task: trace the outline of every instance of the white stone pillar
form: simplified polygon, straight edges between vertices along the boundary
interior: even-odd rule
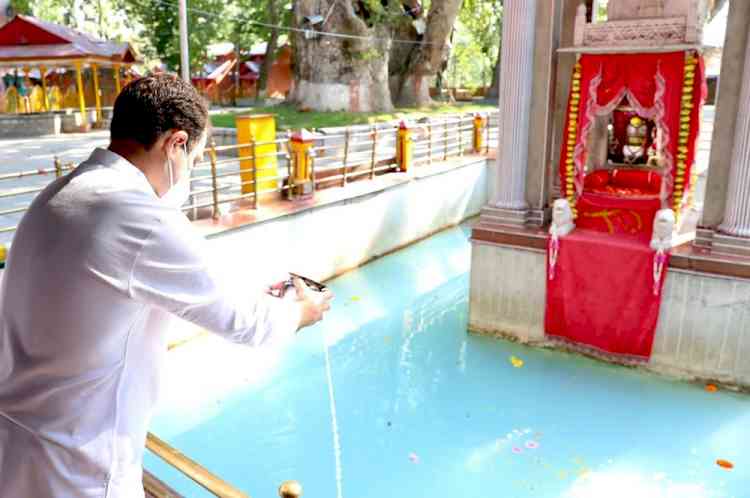
[[[499,128],[499,143],[497,165],[495,206],[502,209],[523,210],[527,208],[525,191],[529,138],[529,120],[532,90],[536,5],[538,0],[505,0],[503,10],[502,57],[501,62],[499,94],[500,123]]]
[[[741,237],[750,237],[750,37],[749,37],[745,53],[743,78],[734,137],[730,174],[724,219],[719,227],[719,231],[731,235]]]

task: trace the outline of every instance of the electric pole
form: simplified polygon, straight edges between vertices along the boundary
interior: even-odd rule
[[[179,23],[180,45],[180,49],[181,61],[180,66],[182,79],[190,84],[190,75],[188,33],[187,10],[187,0],[179,0]]]

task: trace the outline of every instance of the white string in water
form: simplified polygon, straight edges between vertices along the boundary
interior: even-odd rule
[[[323,340],[327,379],[330,405],[335,463],[337,498],[343,498],[342,483],[341,448],[340,443],[336,408],[336,404],[332,379],[328,342],[325,331],[322,333]]]

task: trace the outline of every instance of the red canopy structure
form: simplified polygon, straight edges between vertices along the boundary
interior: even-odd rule
[[[121,43],[98,39],[88,34],[76,31],[70,28],[23,15],[18,15],[0,29],[0,68],[22,68],[28,76],[31,66],[39,66],[44,94],[44,110],[50,110],[47,95],[45,76],[49,67],[75,67],[78,98],[81,112],[85,119],[85,102],[82,73],[85,68],[89,68],[93,75],[95,103],[98,119],[101,119],[101,104],[99,86],[99,68],[112,68],[116,93],[119,93],[121,85],[121,72],[124,68],[127,74],[130,66],[138,61],[137,55],[129,43]]]
[[[76,31],[70,28],[23,15],[17,15],[14,19],[0,29],[0,65],[14,64],[27,62],[42,63],[49,65],[64,61],[100,62],[106,64],[131,64],[137,62],[137,56],[129,43],[121,43],[97,39],[90,35]]]

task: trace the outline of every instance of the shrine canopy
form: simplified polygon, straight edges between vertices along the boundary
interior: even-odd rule
[[[127,65],[137,62],[137,55],[129,43],[121,43],[97,39],[90,35],[76,31],[70,28],[23,15],[18,15],[0,29],[0,66],[27,66],[32,64],[54,66],[71,66],[73,62],[98,64],[104,66]]]

